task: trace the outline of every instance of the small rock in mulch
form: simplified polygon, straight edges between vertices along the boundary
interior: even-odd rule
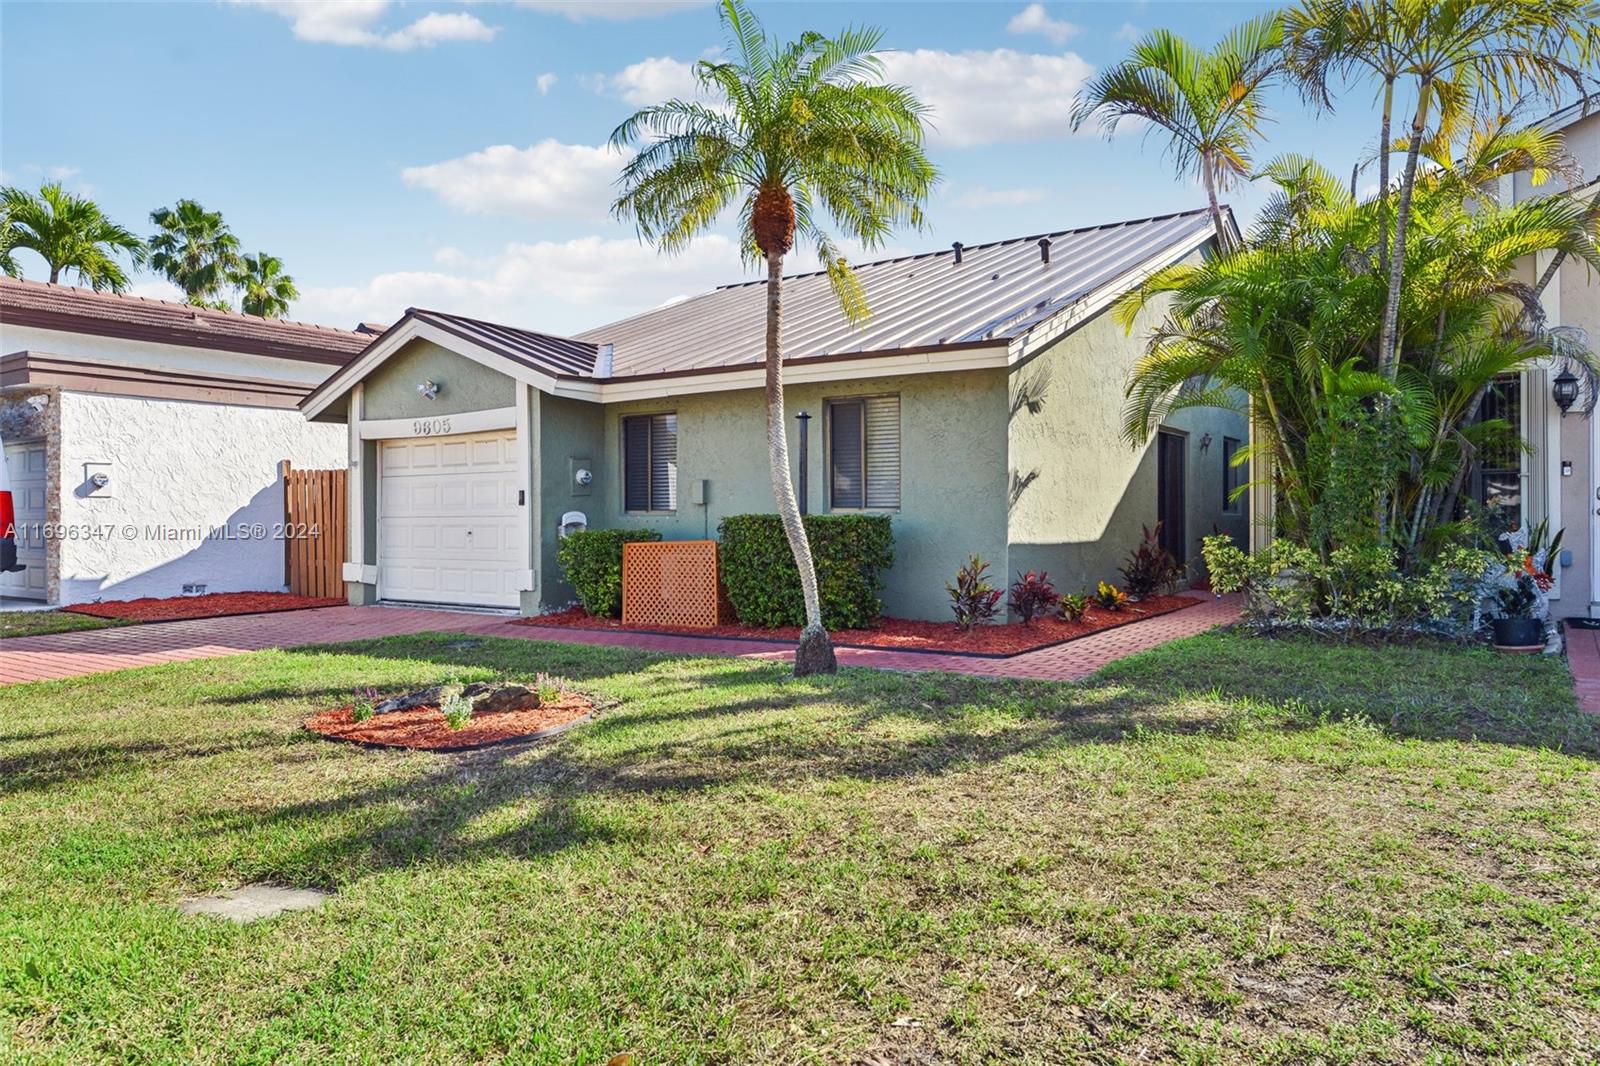
[[[375,714],[381,715],[428,706],[438,706],[450,696],[460,696],[472,704],[473,713],[499,711],[536,709],[540,702],[537,691],[521,685],[496,685],[484,682],[475,682],[466,685],[448,684],[434,686],[385,700],[374,708]]]
[[[304,722],[307,729],[332,739],[379,746],[438,751],[464,750],[497,743],[534,739],[588,718],[594,709],[591,700],[570,691],[551,701],[540,703],[537,693],[519,686],[497,686],[493,691],[504,693],[516,688],[533,698],[532,706],[485,710],[481,701],[475,703],[473,714],[464,727],[452,730],[435,702],[377,714],[363,722],[355,722],[348,706],[314,715]],[[510,693],[502,698],[512,702],[522,698]],[[452,686],[438,686],[446,691]]]
[[[274,917],[285,912],[315,909],[331,898],[331,893],[308,889],[296,889],[264,884],[255,884],[217,895],[184,900],[177,904],[177,910],[187,915],[210,915],[243,924]]]

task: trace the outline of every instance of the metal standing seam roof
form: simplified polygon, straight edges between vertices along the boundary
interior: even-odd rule
[[[100,292],[66,285],[0,277],[0,321],[14,325],[77,332],[342,365],[375,339],[366,333],[204,308],[162,300]]]
[[[408,308],[405,317],[422,321],[493,351],[506,358],[535,370],[561,377],[590,377],[593,373],[598,352],[596,343],[511,327],[478,319],[419,308]]]
[[[1003,342],[1027,332],[1035,324],[1129,273],[1159,254],[1213,228],[1207,209],[966,246],[958,265],[953,249],[854,265],[872,314],[862,326],[852,326],[842,313],[823,272],[798,275],[784,279],[783,338],[785,360]],[[689,372],[760,364],[764,348],[765,281],[759,280],[724,287],[579,334],[567,343],[614,344],[613,378]],[[1049,263],[1042,262],[1040,239],[1049,240]]]

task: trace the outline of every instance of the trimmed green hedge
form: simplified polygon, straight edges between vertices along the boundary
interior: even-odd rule
[[[605,529],[573,532],[559,541],[558,561],[586,611],[597,617],[620,617],[622,603],[622,558],[624,542],[657,541],[662,540],[660,532],[648,529]]]
[[[888,515],[806,515],[804,520],[817,570],[824,625],[831,630],[870,627],[880,621],[882,575],[893,563],[893,535]],[[727,516],[719,523],[721,567],[728,596],[742,623],[765,627],[805,624],[804,601],[797,568],[777,514]]]

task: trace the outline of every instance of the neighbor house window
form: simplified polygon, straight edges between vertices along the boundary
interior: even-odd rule
[[[1241,441],[1235,438],[1224,436],[1222,453],[1223,457],[1223,512],[1229,514],[1241,514],[1244,500],[1242,494],[1236,497],[1235,493],[1248,481],[1248,467],[1246,463],[1235,465],[1234,460],[1241,446]]]
[[[829,401],[827,405],[830,500],[833,509],[895,510],[900,507],[901,496],[900,473],[900,397],[892,395]]]
[[[625,417],[622,421],[623,429],[625,510],[641,512],[668,512],[676,510],[677,464],[677,421],[675,413]]]
[[[1482,398],[1477,420],[1481,422],[1497,422],[1499,432],[1489,437],[1477,455],[1470,487],[1471,495],[1483,509],[1482,518],[1489,534],[1496,537],[1519,528],[1523,522],[1521,420],[1521,379],[1519,375],[1505,375],[1495,379]]]

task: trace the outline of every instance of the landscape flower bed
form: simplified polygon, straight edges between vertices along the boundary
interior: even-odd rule
[[[872,648],[919,652],[1004,657],[1074,640],[1091,634],[1192,606],[1202,601],[1194,596],[1151,596],[1114,611],[1091,605],[1080,620],[1071,622],[1050,618],[1036,618],[1030,624],[980,625],[962,633],[955,624],[884,617],[879,628],[843,630],[831,634],[836,646]],[[514,624],[611,631],[642,632],[710,638],[792,642],[800,636],[798,627],[761,628],[743,625],[726,625],[704,628],[645,627],[624,625],[619,619],[593,617],[578,606],[561,612],[516,620]]]
[[[285,611],[344,605],[344,599],[311,597],[273,592],[238,592],[163,598],[148,598],[67,605],[61,609],[66,612],[131,622],[146,622],[180,620]]]
[[[517,740],[532,740],[586,718],[593,712],[593,703],[577,693],[564,692],[556,698],[542,701],[539,706],[527,709],[477,712],[460,728],[452,728],[438,706],[432,704],[375,715],[357,722],[349,705],[314,715],[303,723],[307,729],[332,739],[367,745],[439,751],[464,750]]]

